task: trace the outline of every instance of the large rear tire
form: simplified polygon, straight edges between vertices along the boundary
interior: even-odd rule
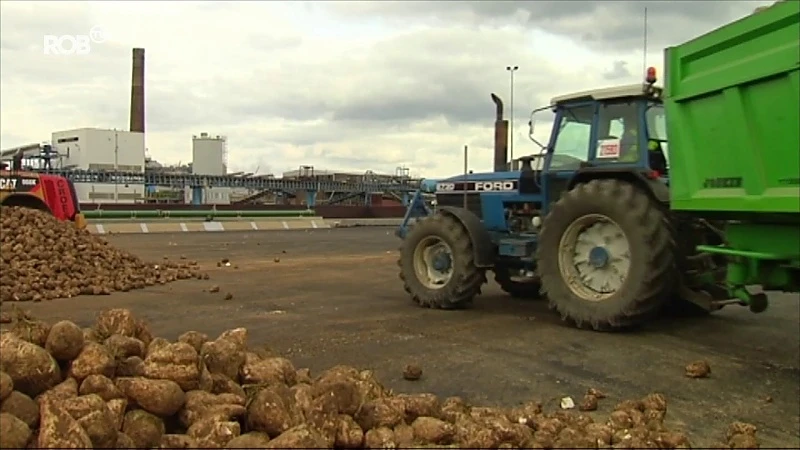
[[[543,222],[537,252],[537,262],[543,287],[552,308],[579,327],[589,327],[602,332],[639,325],[660,311],[672,290],[675,279],[674,244],[664,213],[648,195],[633,185],[619,180],[601,179],[578,185],[561,196]]]
[[[512,269],[503,267],[495,267],[493,270],[495,274],[495,280],[503,291],[515,298],[533,300],[537,300],[542,298],[541,293],[541,283],[539,279],[535,279],[526,281],[516,281],[512,275]]]
[[[474,265],[473,245],[467,232],[461,223],[454,218],[444,214],[435,214],[418,222],[405,238],[401,247],[398,263],[405,290],[410,294],[413,301],[422,307],[442,309],[461,309],[470,306],[475,296],[480,293],[482,284],[486,282],[485,270]]]

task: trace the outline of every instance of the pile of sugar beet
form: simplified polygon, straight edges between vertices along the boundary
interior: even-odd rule
[[[170,262],[148,263],[129,253],[115,248],[100,236],[93,235],[86,230],[78,230],[71,222],[59,221],[48,213],[34,209],[18,207],[1,207],[0,212],[0,301],[38,301],[72,297],[79,295],[105,295],[115,291],[126,291],[183,279],[208,277],[200,272],[196,263]]]
[[[444,448],[690,448],[687,437],[664,427],[667,402],[661,393],[620,403],[606,420],[594,420],[587,414],[569,411],[543,412],[541,405],[532,401],[510,408],[472,407],[456,396],[441,400],[431,394],[395,394],[378,383],[372,372],[339,365],[313,376],[308,369],[296,369],[291,362],[263,347],[249,347],[246,328],[229,329],[214,340],[196,331],[186,332],[174,342],[152,336],[146,323],[125,309],[111,309],[98,313],[94,326],[83,329],[71,321],[61,321],[51,325],[22,314],[0,334],[0,448]],[[734,423],[724,448],[756,448],[754,426]]]

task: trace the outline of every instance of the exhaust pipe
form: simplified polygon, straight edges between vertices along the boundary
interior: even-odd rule
[[[145,76],[144,67],[144,54],[145,50],[142,48],[134,48],[132,56],[132,78],[130,108],[130,131],[145,133],[145,103],[144,80]]]
[[[496,106],[496,114],[494,144],[494,172],[503,172],[508,170],[508,143],[509,121],[504,119],[504,106],[502,101],[496,94],[492,93],[491,98]]]

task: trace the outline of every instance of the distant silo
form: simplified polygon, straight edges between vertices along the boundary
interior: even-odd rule
[[[226,175],[227,159],[226,137],[222,136],[211,136],[205,132],[197,136],[193,136],[192,143],[192,173],[202,175]]]

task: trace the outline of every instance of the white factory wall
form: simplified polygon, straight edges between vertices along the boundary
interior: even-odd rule
[[[200,136],[193,136],[192,143],[192,173],[202,175],[224,175],[226,172],[226,141],[224,137],[218,136],[212,136],[202,132]]]
[[[233,188],[227,187],[216,187],[210,188],[206,187],[201,189],[201,200],[200,204],[209,205],[227,205],[231,204],[231,195]],[[184,190],[184,200],[186,204],[194,204],[194,195],[193,188],[187,186]]]
[[[145,160],[145,148],[144,133],[109,130],[93,128],[83,128],[72,130],[53,132],[51,143],[55,146],[61,157],[61,166],[75,166],[79,169],[88,170],[102,170],[111,171],[115,170],[133,172],[144,172]]]
[[[121,184],[117,185],[111,184],[87,183],[75,183],[75,188],[79,203],[110,203],[131,204],[141,202],[145,194],[145,188],[144,184]]]

